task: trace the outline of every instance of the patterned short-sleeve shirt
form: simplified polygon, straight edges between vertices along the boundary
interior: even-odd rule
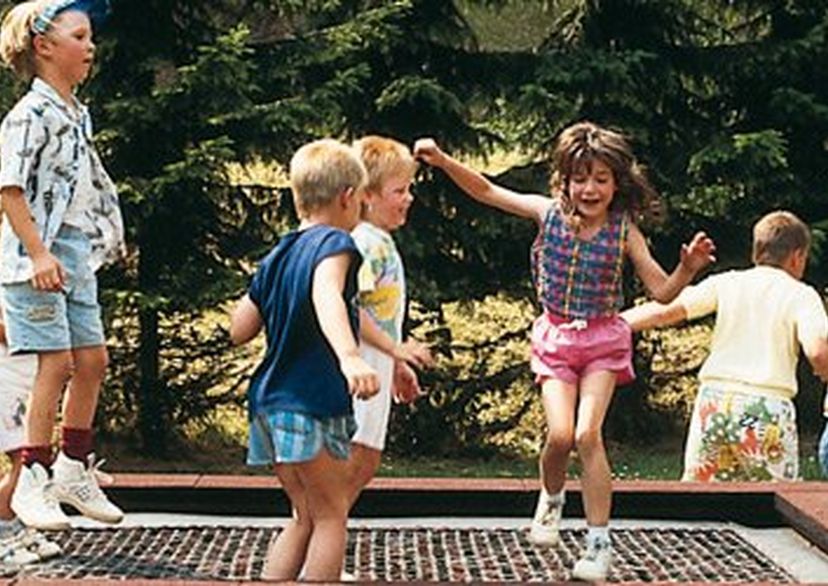
[[[389,233],[368,222],[361,222],[352,232],[352,236],[364,260],[358,273],[359,295],[359,305],[369,313],[380,328],[396,342],[402,341],[402,327],[405,311],[406,295],[404,270],[402,260],[393,239]]]
[[[23,190],[30,212],[45,246],[50,248],[60,227],[67,221],[67,210],[72,209],[71,224],[81,228],[89,237],[92,247],[89,264],[93,271],[122,255],[124,247],[123,222],[115,186],[103,167],[92,140],[92,124],[87,108],[79,102],[68,105],[54,89],[41,79],[35,78],[29,91],[8,113],[0,126],[0,188],[14,186]],[[4,222],[0,234],[0,282],[7,283],[26,281],[32,277],[32,263],[26,250],[8,222]],[[71,203],[81,196],[84,203],[81,209]]]

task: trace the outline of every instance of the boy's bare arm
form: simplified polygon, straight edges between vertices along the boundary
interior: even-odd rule
[[[7,186],[0,190],[3,210],[12,228],[32,260],[34,273],[32,280],[32,284],[35,289],[49,291],[60,291],[66,282],[66,274],[62,265],[46,248],[39,234],[37,226],[33,220],[23,192],[19,187]]]
[[[231,316],[230,335],[231,340],[234,344],[239,345],[246,343],[256,337],[261,330],[263,325],[260,312],[254,302],[250,299],[249,295],[245,295],[237,304]]]
[[[434,363],[430,351],[426,345],[416,341],[408,340],[403,343],[397,343],[385,332],[381,329],[366,310],[360,308],[360,338],[371,345],[398,361],[404,361],[421,368],[430,366]]]
[[[551,198],[538,195],[521,194],[493,183],[480,173],[456,160],[440,149],[433,139],[425,138],[416,141],[413,150],[414,156],[435,167],[442,169],[458,187],[473,198],[482,203],[521,217],[533,219],[538,224],[542,223],[546,213],[552,204]]]
[[[687,320],[687,313],[685,307],[679,301],[674,301],[669,304],[663,304],[656,302],[648,302],[623,311],[620,315],[630,326],[633,331],[636,332],[657,327],[673,325]]]
[[[803,346],[803,352],[814,370],[815,374],[824,382],[828,382],[828,341],[824,338],[818,338],[812,342]]]
[[[357,342],[351,331],[346,305],[342,295],[344,289],[346,276],[353,258],[349,253],[342,253],[323,259],[314,270],[311,298],[323,334],[331,346],[339,362],[340,368],[348,383],[349,391],[359,398],[369,398],[379,391],[379,381],[376,372],[360,357]]]

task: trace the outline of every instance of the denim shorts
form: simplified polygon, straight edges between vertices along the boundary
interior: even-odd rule
[[[310,461],[317,457],[324,446],[334,458],[345,460],[349,457],[351,438],[356,430],[356,424],[352,415],[318,418],[302,413],[287,411],[277,411],[270,413],[262,413],[255,416],[250,425],[247,463],[254,466],[286,463],[290,464]]]
[[[35,290],[30,281],[2,285],[4,312],[10,353],[52,351],[103,345],[105,341],[96,276],[88,264],[91,252],[91,245],[87,236],[79,228],[63,225],[59,230],[50,252],[61,262],[67,274],[67,280],[62,291],[56,292]]]

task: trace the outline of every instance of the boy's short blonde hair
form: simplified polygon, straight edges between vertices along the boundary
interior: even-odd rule
[[[375,135],[369,135],[355,141],[353,146],[366,168],[368,175],[368,182],[365,189],[372,192],[379,192],[389,178],[401,176],[413,179],[417,169],[418,165],[410,151],[405,145],[393,139]]]
[[[26,81],[32,79],[36,73],[34,53],[32,28],[35,20],[54,0],[29,0],[12,6],[5,14],[0,27],[0,57],[5,65],[10,68],[21,78]]]
[[[808,226],[793,213],[786,211],[775,211],[765,215],[753,227],[753,246],[752,257],[754,264],[761,265],[781,266],[791,254],[798,250],[808,251],[811,243],[811,235]]]
[[[310,213],[329,204],[339,195],[348,189],[360,189],[364,187],[367,175],[364,165],[352,148],[333,139],[320,139],[304,145],[297,150],[290,162],[290,181],[295,207],[300,218],[304,218]]]

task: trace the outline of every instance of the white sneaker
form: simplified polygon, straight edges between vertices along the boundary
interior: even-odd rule
[[[601,581],[605,581],[609,570],[612,554],[612,547],[609,541],[598,541],[593,543],[588,543],[586,552],[582,558],[577,561],[572,571],[572,579],[593,582]]]
[[[31,528],[25,528],[24,533],[20,536],[20,541],[27,550],[33,553],[42,561],[62,555],[63,551],[60,545],[50,540],[41,532]]]
[[[528,538],[530,542],[537,545],[550,546],[556,545],[560,539],[559,528],[565,501],[564,492],[551,495],[543,487],[539,494],[535,513],[532,522]]]
[[[99,487],[99,479],[111,482],[111,478],[100,470],[103,461],[96,463],[94,453],[89,454],[87,464],[68,457],[60,451],[52,467],[53,479],[53,495],[61,502],[72,506],[85,516],[106,523],[119,523],[123,518],[123,511],[110,501]]]
[[[22,566],[39,561],[38,557],[27,550],[24,544],[20,541],[20,537],[25,533],[26,527],[16,518],[9,521],[0,521],[0,575],[5,576],[13,575],[19,571]]]
[[[26,526],[44,530],[62,530],[70,528],[69,518],[64,514],[53,494],[53,484],[46,469],[40,463],[35,463],[30,466],[23,466],[16,486],[11,499],[11,508],[18,517]]]

